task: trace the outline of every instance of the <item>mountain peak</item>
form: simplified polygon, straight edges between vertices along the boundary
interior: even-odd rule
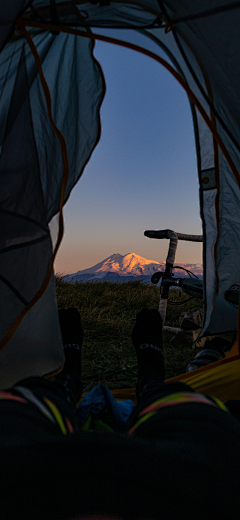
[[[100,278],[104,277],[108,273],[116,273],[122,276],[127,276],[131,275],[135,276],[144,275],[152,275],[156,271],[163,266],[159,262],[148,260],[143,257],[133,252],[125,255],[122,255],[118,253],[110,256],[101,262],[97,264],[92,267],[78,272],[71,276],[79,276],[88,274],[95,277],[93,278]]]
[[[101,262],[90,268],[71,274],[65,276],[65,279],[69,281],[76,280],[97,280],[114,279],[114,276],[117,280],[134,279],[139,277],[151,279],[152,275],[159,270],[163,271],[165,268],[165,262],[158,262],[153,260],[149,260],[133,252],[125,255],[122,255],[118,253],[110,256]],[[183,264],[181,265],[190,268],[201,277],[202,273],[202,266],[195,264],[187,265],[189,264]],[[181,271],[180,276],[184,276],[183,272]]]

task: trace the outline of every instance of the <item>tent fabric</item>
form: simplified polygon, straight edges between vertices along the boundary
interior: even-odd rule
[[[240,400],[240,362],[239,355],[235,356],[231,356],[229,357],[201,368],[171,379],[168,382],[180,381],[189,385],[197,392],[215,396],[222,401],[225,402],[233,399]]]
[[[164,383],[178,382],[182,382],[189,385],[198,393],[214,396],[225,403],[229,400],[240,400],[240,370],[239,347],[238,342],[235,343],[224,359],[210,364],[203,367],[167,380]],[[112,393],[116,400],[132,399],[133,403],[137,404],[135,389],[124,389],[122,390],[112,390]]]
[[[14,30],[15,20],[20,13],[26,9],[29,3],[29,0],[10,0],[12,1],[2,3],[1,7],[0,24],[1,29],[0,34],[0,52],[7,41],[11,35],[13,30]]]
[[[100,67],[94,58],[91,39],[61,32],[61,27],[68,29],[81,29],[83,35],[90,36],[89,28],[101,28],[101,34],[108,35],[121,28],[136,29],[143,38],[145,51],[154,48],[157,55],[162,55],[163,50],[186,85],[186,89],[192,100],[195,95],[205,113],[196,109],[191,101],[194,126],[198,167],[200,210],[203,224],[204,316],[202,336],[237,330],[238,306],[226,300],[225,293],[239,284],[240,226],[240,164],[239,41],[238,37],[240,12],[239,2],[229,3],[224,0],[213,0],[210,6],[208,0],[170,0],[165,1],[145,0],[140,3],[111,2],[89,3],[40,0],[10,0],[0,14],[0,23],[4,28],[0,42],[0,112],[1,116],[0,145],[1,177],[5,194],[8,189],[16,205],[12,211],[6,198],[2,201],[4,213],[0,213],[6,232],[6,246],[12,250],[2,250],[0,280],[2,291],[1,307],[5,313],[1,338],[44,278],[49,261],[51,246],[48,225],[53,216],[59,211],[63,169],[62,156],[59,142],[49,121],[45,99],[34,59],[28,45],[22,36],[14,32],[15,20],[19,15],[26,25],[39,25],[28,29],[39,55],[51,95],[53,119],[66,140],[69,164],[69,175],[65,196],[66,200],[84,168],[99,137],[99,109],[104,95],[104,82]],[[36,181],[41,193],[36,208],[19,207],[25,175],[32,167]],[[25,134],[24,125],[30,128],[28,147],[16,146],[16,135]],[[53,352],[60,354],[59,331],[56,326]],[[19,162],[18,183],[13,182],[17,154],[21,155]],[[18,228],[21,232],[21,240],[16,242],[11,230]],[[14,153],[10,156],[5,151],[12,140],[15,144]],[[18,225],[10,211],[19,212]],[[50,361],[49,366],[59,369],[61,364]],[[25,81],[25,87],[19,91],[20,81]],[[30,200],[27,196],[21,202],[24,206]],[[15,266],[20,261],[17,277]],[[128,42],[126,31],[123,41]],[[14,112],[15,119],[8,123]],[[9,262],[9,252],[14,263]],[[7,170],[8,186],[5,181]],[[26,186],[31,187],[29,178]],[[26,246],[26,238],[30,245]]]
[[[39,290],[47,274],[53,251],[52,242],[48,224],[60,208],[63,171],[63,160],[59,140],[49,120],[46,101],[33,55],[25,39],[17,35],[11,37],[0,54],[0,112],[1,116],[0,145],[0,173],[1,193],[0,214],[1,218],[0,257],[0,284],[1,288],[0,305],[1,312],[0,337],[1,341],[17,318]],[[65,35],[54,36],[49,32],[36,31],[32,36],[43,67],[43,72],[50,91],[53,119],[64,137],[67,147],[69,172],[65,195],[65,202],[81,174],[99,138],[100,132],[99,110],[104,94],[104,82],[100,67],[93,58],[93,43],[88,39]],[[22,321],[17,331],[0,354],[0,386],[5,388],[30,375],[44,375],[61,369],[64,357],[58,318],[54,280],[52,275],[49,287],[38,303]]]

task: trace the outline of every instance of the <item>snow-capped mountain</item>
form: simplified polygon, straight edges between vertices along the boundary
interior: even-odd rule
[[[151,277],[156,271],[165,271],[165,262],[158,262],[146,259],[134,253],[130,253],[125,255],[114,254],[90,268],[71,274],[64,276],[65,280],[70,282],[81,281],[88,281],[92,280],[99,281],[105,281],[109,280],[114,281],[125,281],[137,279],[141,279],[150,282]],[[181,266],[193,271],[197,276],[202,275],[202,266],[194,264],[181,264]],[[184,276],[184,271],[180,270],[177,273],[175,270],[175,275],[179,276]]]

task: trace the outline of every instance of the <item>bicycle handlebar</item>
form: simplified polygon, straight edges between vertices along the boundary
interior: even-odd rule
[[[196,242],[202,242],[203,240],[203,236],[201,235],[192,235],[179,233],[168,229],[164,229],[166,230],[146,230],[144,233],[145,236],[149,238],[158,239],[162,239],[166,238],[167,239],[171,238],[172,235],[175,234],[179,240],[191,241]]]
[[[152,280],[156,284],[162,276],[165,283],[161,284],[161,293],[159,307],[159,312],[162,318],[163,324],[165,323],[166,312],[169,289],[169,285],[180,285],[180,283],[173,283],[172,276],[172,271],[175,260],[175,256],[178,242],[178,240],[183,240],[197,242],[203,242],[203,235],[193,235],[178,233],[168,229],[163,230],[146,230],[144,233],[145,236],[149,238],[160,239],[164,238],[169,239],[169,246],[168,253],[166,261],[165,270],[164,274],[160,272],[154,274],[153,277],[156,281]]]

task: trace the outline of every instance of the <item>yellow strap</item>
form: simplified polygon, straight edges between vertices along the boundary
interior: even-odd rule
[[[227,407],[225,405],[221,400],[214,396],[210,396],[212,400],[214,400],[219,407],[224,411],[228,413],[229,413],[229,411]]]
[[[51,402],[48,398],[44,398],[45,402],[47,403],[55,418],[58,423],[63,434],[65,435],[67,434],[67,430],[65,426],[61,415],[59,411],[52,401]]]
[[[156,412],[158,411],[154,411],[150,412],[145,415],[138,420],[128,432],[128,435],[131,435],[140,425],[141,424],[147,420],[152,416],[158,413]]]

